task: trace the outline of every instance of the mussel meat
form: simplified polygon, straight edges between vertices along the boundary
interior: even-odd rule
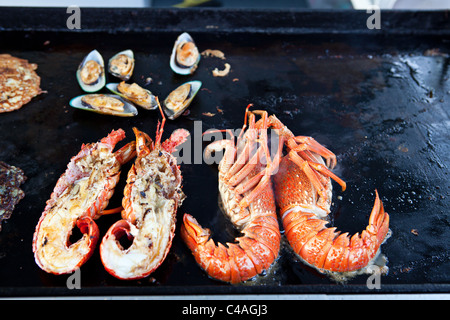
[[[182,33],[177,39],[174,45],[172,52],[170,61],[170,65],[173,71],[178,74],[185,75],[194,73],[197,68],[201,56],[198,49],[195,44],[191,36],[187,33]]]
[[[124,81],[129,80],[132,75],[134,68],[135,62],[134,58],[134,54],[132,50],[125,50],[120,52],[115,55],[109,60],[108,69],[110,73],[114,76],[119,78]]]
[[[90,94],[86,95],[82,95],[72,99],[69,104],[73,107],[80,109],[94,112],[98,113],[124,117],[129,117],[137,115],[137,109],[131,104],[120,97],[116,95],[106,94]]]
[[[153,110],[158,108],[157,102],[154,95],[148,90],[144,89],[137,84],[136,83],[130,84],[125,83],[125,80],[120,83],[110,83],[105,86],[114,93],[124,98],[145,109],[149,110]]]
[[[170,93],[164,101],[164,110],[166,114],[170,120],[174,120],[184,112],[190,104],[197,93],[200,89],[203,84],[199,81],[190,81],[180,86]]]
[[[106,82],[105,78],[104,67],[104,62],[102,57],[97,50],[93,50],[85,57],[79,66],[76,75],[79,84],[82,89],[87,92],[94,92],[98,91],[103,88]]]

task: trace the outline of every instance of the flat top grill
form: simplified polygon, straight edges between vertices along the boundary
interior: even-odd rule
[[[136,65],[132,81],[144,86],[162,99],[177,86],[189,80],[202,80],[203,86],[189,109],[190,113],[166,124],[163,140],[176,128],[185,128],[192,133],[201,120],[201,129],[236,129],[242,126],[245,107],[250,103],[277,116],[297,135],[311,136],[334,152],[339,160],[335,173],[348,183],[345,193],[335,184],[330,224],[344,232],[355,233],[365,229],[377,189],[390,216],[392,235],[381,248],[388,259],[389,274],[381,278],[381,292],[449,292],[450,266],[449,236],[450,188],[449,169],[450,147],[448,22],[443,12],[396,12],[383,15],[382,31],[370,33],[365,26],[366,13],[356,12],[260,11],[230,10],[110,10],[82,9],[83,29],[75,33],[65,29],[66,11],[57,9],[23,9],[7,8],[0,13],[0,37],[2,51],[38,64],[43,90],[48,90],[18,111],[0,115],[0,160],[24,169],[28,179],[22,187],[26,196],[17,206],[10,220],[4,222],[0,236],[0,295],[209,294],[252,293],[368,293],[367,275],[358,276],[346,284],[338,284],[300,262],[284,240],[278,260],[268,273],[242,285],[232,286],[212,280],[199,268],[179,236],[181,217],[186,211],[196,217],[202,225],[211,229],[216,241],[231,241],[237,234],[218,207],[217,166],[204,164],[181,164],[187,198],[179,210],[176,234],[171,251],[163,264],[148,278],[137,281],[121,281],[112,277],[103,269],[97,248],[92,258],[81,268],[82,290],[67,290],[67,276],[54,276],[41,271],[34,262],[31,246],[34,229],[57,180],[83,143],[95,142],[113,129],[124,128],[129,142],[133,139],[133,125],[154,136],[160,113],[141,109],[137,117],[125,119],[89,113],[69,107],[69,100],[83,93],[76,82],[75,72],[82,58],[93,49],[98,49],[105,59],[124,49],[135,50]],[[180,31],[190,31],[200,50],[219,49],[225,53],[226,61],[204,57],[193,76],[176,76],[169,67],[169,57],[174,42]],[[129,164],[123,168],[122,178],[109,207],[120,205]],[[104,216],[97,221],[102,236],[118,216]],[[216,79],[210,72],[215,68],[222,69],[225,61],[231,65],[230,75]],[[408,29],[414,24],[424,26],[419,30]],[[206,142],[191,148],[205,148]]]

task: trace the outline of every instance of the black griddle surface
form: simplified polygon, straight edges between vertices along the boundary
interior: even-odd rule
[[[237,234],[218,208],[217,166],[204,164],[181,164],[186,200],[178,211],[178,223],[172,248],[166,260],[150,277],[137,281],[120,281],[109,275],[102,266],[97,248],[93,256],[81,269],[81,290],[70,290],[65,286],[69,275],[57,276],[45,273],[35,264],[31,246],[34,229],[59,176],[63,173],[71,157],[78,153],[82,143],[94,142],[105,136],[113,129],[124,128],[129,142],[134,138],[131,127],[135,126],[154,137],[159,112],[140,109],[137,118],[119,118],[91,113],[69,107],[69,100],[83,93],[76,81],[75,72],[82,58],[93,49],[98,49],[106,61],[114,54],[127,48],[135,51],[136,67],[132,79],[163,99],[177,86],[189,80],[202,80],[203,86],[189,109],[190,114],[165,124],[163,140],[176,128],[185,128],[193,134],[196,121],[201,121],[202,131],[212,129],[241,128],[245,107],[250,103],[277,116],[297,135],[311,136],[334,152],[338,159],[337,174],[348,183],[345,193],[334,183],[331,224],[344,232],[356,233],[365,229],[374,199],[374,189],[378,190],[386,210],[390,214],[392,235],[381,248],[388,259],[389,274],[381,278],[381,289],[375,292],[448,292],[450,279],[450,254],[448,241],[450,234],[450,185],[449,181],[450,135],[449,101],[450,96],[448,36],[440,34],[396,35],[321,32],[305,33],[223,32],[212,26],[201,32],[190,32],[200,50],[219,49],[225,53],[226,61],[203,57],[196,72],[190,76],[176,76],[169,67],[169,56],[179,30],[124,32],[89,32],[6,30],[0,32],[1,50],[39,65],[42,89],[47,91],[16,112],[0,114],[0,160],[23,169],[28,179],[22,187],[26,196],[17,206],[11,218],[4,222],[0,236],[0,294],[4,296],[17,295],[97,295],[273,293],[373,293],[366,285],[367,275],[358,276],[346,284],[338,284],[300,262],[283,239],[280,257],[268,273],[244,284],[232,286],[210,279],[197,265],[178,234],[182,215],[185,211],[196,217],[203,226],[211,228],[215,241],[231,241]],[[110,208],[120,204],[128,165],[123,168],[122,179],[111,201]],[[104,216],[97,221],[102,236],[118,216]],[[217,67],[222,70],[225,61],[231,65],[231,74],[222,78],[214,78],[210,72]],[[206,147],[205,141],[202,145],[192,145],[192,150]],[[152,83],[145,85],[147,77],[152,77]],[[204,116],[206,112],[215,113],[213,117]],[[109,75],[109,83],[118,80]]]

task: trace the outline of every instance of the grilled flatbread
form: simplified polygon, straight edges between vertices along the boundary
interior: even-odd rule
[[[30,63],[26,60],[17,58],[7,54],[0,54],[0,113],[13,111],[21,108],[25,104],[29,102],[32,98],[42,93],[40,86],[40,77],[36,74],[37,64]]]

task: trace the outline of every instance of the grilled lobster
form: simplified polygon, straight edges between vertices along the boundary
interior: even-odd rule
[[[33,239],[33,251],[37,265],[46,272],[57,274],[72,273],[89,259],[95,249],[99,236],[99,230],[94,220],[107,213],[112,213],[116,210],[105,210],[113,193],[120,176],[120,169],[122,165],[132,159],[135,155],[135,142],[130,143],[113,153],[114,146],[126,137],[123,129],[118,130],[113,131],[99,142],[90,144],[83,144],[80,152],[71,159],[65,172],[59,179],[49,199],[36,227]],[[71,243],[70,236],[76,224],[83,235],[76,243]]]
[[[188,214],[184,214],[181,235],[200,266],[212,278],[226,282],[237,283],[248,280],[268,269],[278,256],[281,236],[277,219],[274,194],[272,188],[271,175],[278,165],[280,153],[275,156],[272,163],[267,146],[267,131],[263,124],[260,130],[255,129],[255,116],[250,113],[249,118],[250,127],[247,131],[242,130],[235,146],[234,139],[228,139],[215,141],[206,148],[206,158],[210,157],[212,152],[225,149],[224,155],[219,164],[219,190],[225,213],[244,236],[235,239],[235,243],[215,244],[208,229],[202,228],[195,218]],[[251,153],[256,149],[252,157]]]
[[[336,164],[336,158],[334,154],[310,137],[296,136],[272,114],[269,118],[269,126],[275,130],[282,139],[287,148],[288,153],[282,158],[278,171],[274,176],[275,195],[286,236],[294,251],[303,261],[321,271],[340,272],[350,272],[362,269],[371,263],[376,256],[389,230],[389,215],[385,212],[377,191],[374,205],[369,220],[369,224],[365,230],[350,237],[347,232],[342,234],[333,227],[327,227],[328,222],[326,218],[330,211],[332,192],[331,177],[345,190],[347,184],[329,170],[334,168]],[[266,122],[267,112],[253,111],[264,116],[256,123],[256,127],[267,128]]]
[[[111,226],[104,237],[100,246],[101,260],[106,270],[114,277],[125,280],[140,279],[146,277],[159,267],[166,257],[170,249],[175,232],[176,216],[177,209],[182,203],[185,197],[182,191],[182,176],[175,157],[171,154],[179,144],[183,143],[189,135],[188,130],[178,129],[173,132],[170,138],[161,144],[161,140],[165,119],[164,115],[161,111],[164,120],[157,130],[155,142],[145,133],[135,128],[137,159],[128,173],[127,184],[124,191],[122,218]],[[124,248],[119,241],[122,236],[127,236],[128,240],[133,242],[128,248]]]

